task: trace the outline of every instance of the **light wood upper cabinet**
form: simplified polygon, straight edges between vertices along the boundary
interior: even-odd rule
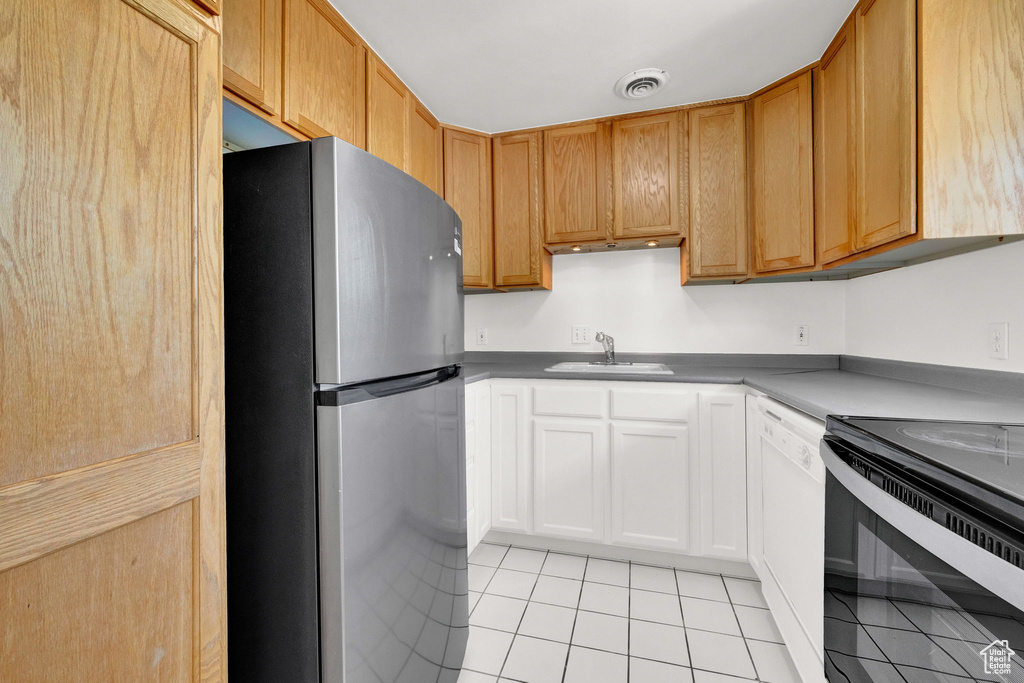
[[[425,106],[414,100],[409,110],[410,161],[408,173],[440,195],[443,193],[442,132],[440,124]]]
[[[775,87],[752,100],[752,203],[755,267],[757,273],[809,267],[815,265],[813,198],[812,84],[810,70]]]
[[[510,287],[551,289],[551,255],[543,248],[541,161],[542,133],[536,132],[499,136],[493,139],[494,237],[495,286],[501,288]]]
[[[743,102],[689,110],[689,195],[690,218],[686,253],[690,277],[745,276],[748,268],[745,110]]]
[[[918,18],[921,125],[920,147],[921,189],[920,218],[925,238],[1024,234],[1024,78],[1024,3],[1017,0],[971,0],[967,2],[919,0]]]
[[[819,264],[827,264],[850,255],[853,251],[856,192],[855,161],[855,110],[856,94],[854,40],[854,21],[848,20],[823,56],[814,74],[815,155],[814,164],[815,176],[814,185],[816,244]]]
[[[445,199],[454,209],[462,221],[463,251],[463,285],[472,288],[493,288],[493,233],[491,191],[491,140],[486,136],[445,128],[444,133]]]
[[[855,245],[858,251],[916,233],[917,176],[916,155],[916,41],[915,0],[875,0],[863,3],[855,10],[857,207],[855,226]]]
[[[326,0],[285,0],[284,42],[284,121],[310,137],[334,136],[361,148],[365,147],[365,68],[366,50],[361,40]]]
[[[224,507],[221,139],[221,24],[184,0],[4,0],[0,5],[4,42],[1,70],[4,104],[0,108],[0,240],[4,253],[0,270],[0,442],[0,615],[0,679],[7,681],[227,681]]]
[[[675,235],[680,232],[680,205],[679,160],[680,154],[679,113],[662,114],[614,121],[612,126],[613,154],[614,236],[619,239]]]
[[[367,101],[367,151],[398,168],[409,171],[411,161],[411,138],[409,128],[411,120],[409,114],[414,98],[398,77],[372,52],[367,59],[366,97]]]
[[[223,0],[223,86],[271,115],[280,113],[281,104],[281,51],[282,9],[281,0]]]
[[[610,156],[610,125],[604,122],[552,129],[544,132],[544,198],[545,240],[547,244],[558,244],[604,240],[610,236],[612,226]]]

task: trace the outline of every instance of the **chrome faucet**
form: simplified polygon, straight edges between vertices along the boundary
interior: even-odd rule
[[[606,364],[615,364],[614,338],[603,332],[598,332],[594,337],[595,341],[602,343],[606,357]]]

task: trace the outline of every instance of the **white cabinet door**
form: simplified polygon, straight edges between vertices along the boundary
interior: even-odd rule
[[[535,419],[534,427],[534,533],[580,539],[604,541],[605,520],[608,475],[606,425],[603,421],[562,421],[546,419]]]
[[[689,545],[689,472],[690,468],[689,445],[689,431],[688,426],[645,425],[613,423],[611,461],[611,519],[613,543],[686,552]]]
[[[474,481],[476,492],[476,534],[479,542],[491,528],[492,508],[491,418],[491,393],[489,384],[481,382],[474,387],[477,425],[476,476]]]
[[[530,450],[528,427],[527,385],[523,384],[505,384],[497,382],[491,384],[491,434],[492,528],[509,531],[530,532],[529,507],[529,472]]]
[[[479,385],[467,385],[465,392],[466,465],[466,513],[467,535],[467,555],[471,554],[480,541],[477,521],[479,516],[477,483],[478,479],[476,465],[477,461],[479,426],[480,422],[477,410],[476,396]]]
[[[477,382],[466,387],[465,397],[466,450],[467,548],[468,554],[472,552],[491,527],[490,403],[490,390],[487,382]]]
[[[699,426],[700,512],[701,554],[710,557],[743,560],[747,558],[746,528],[745,403],[743,393],[701,392],[699,396]]]
[[[758,417],[757,396],[746,396],[746,460],[747,482],[747,519],[748,559],[756,574],[760,577],[762,570],[763,542],[762,491],[762,463],[760,449],[760,439]]]

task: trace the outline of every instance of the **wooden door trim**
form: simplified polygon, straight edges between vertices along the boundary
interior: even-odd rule
[[[34,480],[12,484],[0,490],[0,573],[75,543],[101,534],[191,499],[200,494],[199,478],[201,453],[198,442],[192,441],[68,471]]]

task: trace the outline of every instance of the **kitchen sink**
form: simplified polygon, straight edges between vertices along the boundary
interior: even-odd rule
[[[618,362],[614,363],[594,362],[563,362],[545,369],[546,372],[563,373],[602,374],[645,375],[670,375],[675,374],[666,365],[658,363],[634,363]]]

